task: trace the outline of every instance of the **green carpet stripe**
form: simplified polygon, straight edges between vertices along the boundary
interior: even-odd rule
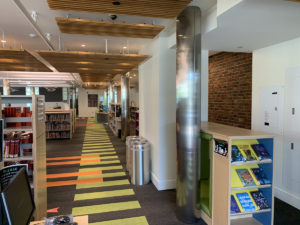
[[[93,165],[100,165],[109,164],[120,163],[120,160],[111,160],[107,161],[93,162],[81,163],[80,166]]]
[[[96,149],[88,149],[81,151],[85,153],[90,152],[102,152],[111,151],[115,151],[115,149],[113,148],[105,148],[101,149],[100,148]]]
[[[112,173],[96,174],[90,175],[78,176],[78,180],[87,179],[105,178],[114,177],[126,176],[126,173],[124,172],[115,172],[117,173]]]
[[[122,219],[106,221],[101,222],[89,223],[89,225],[149,225],[145,216],[140,216],[142,217],[135,217]]]
[[[101,155],[99,156],[106,155],[116,155],[116,152],[112,151],[110,152],[106,152],[92,153],[86,153],[82,154],[82,156],[97,155]]]
[[[117,170],[122,169],[124,168],[120,165],[118,166],[107,166],[99,167],[85,168],[79,169],[79,172],[85,172],[94,171],[103,170],[101,171],[106,170]]]
[[[85,215],[89,215],[93,214],[110,212],[121,211],[125,210],[136,209],[141,208],[141,207],[138,201],[129,201],[127,202],[113,203],[98,205],[86,206],[80,207],[76,207],[72,209],[72,215],[74,216]]]
[[[103,159],[118,159],[118,156],[104,156],[100,157],[101,161]]]
[[[124,180],[107,181],[95,183],[91,183],[79,184],[76,185],[76,189],[84,189],[93,188],[106,187],[115,186],[128,185],[130,184],[128,180],[126,179],[122,179]]]
[[[114,146],[110,145],[112,146],[87,146],[83,147],[83,150],[94,149],[101,149],[110,148],[114,148]]]
[[[92,143],[88,144],[83,144],[83,148],[88,147],[92,147],[96,146],[103,147],[109,147],[107,146],[112,147],[113,147],[113,145],[109,143],[107,144]]]
[[[126,189],[122,190],[110,191],[96,192],[80,194],[75,194],[74,201],[84,200],[97,199],[105,198],[116,197],[125,196],[134,195],[134,191],[131,189]]]

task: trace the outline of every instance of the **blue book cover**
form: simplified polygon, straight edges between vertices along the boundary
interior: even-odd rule
[[[271,159],[271,157],[268,152],[265,148],[264,145],[260,144],[255,144],[251,145],[251,146],[255,152],[258,158],[261,160]]]
[[[231,195],[231,214],[240,213],[241,212],[237,203],[233,195]]]
[[[259,208],[260,210],[264,209],[268,209],[270,208],[267,200],[264,196],[262,192],[260,191],[254,191],[250,192],[250,193],[256,204]]]
[[[232,151],[231,149],[232,154],[232,158],[231,161],[234,162],[240,161],[244,161],[244,159],[236,145],[232,145]]]
[[[258,181],[259,181],[260,185],[272,184],[271,183],[271,182],[267,177],[261,168],[251,168],[252,171]]]
[[[247,192],[243,192],[245,193],[237,193],[236,195],[241,205],[245,212],[252,212],[256,211],[256,209],[251,198]]]

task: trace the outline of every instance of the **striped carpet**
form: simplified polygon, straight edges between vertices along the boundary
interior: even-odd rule
[[[89,215],[89,224],[96,225],[148,225],[147,219],[144,215],[139,202],[130,184],[115,148],[103,124],[94,124],[94,120],[87,120],[87,126],[81,126],[77,127],[85,130],[83,141],[81,136],[81,149],[75,148],[73,152],[69,149],[59,156],[47,158],[47,175],[48,197],[53,197],[58,200],[55,206],[55,201],[51,201],[51,207],[48,200],[48,208],[53,207],[60,207],[59,214],[66,214],[70,213],[74,216]],[[56,189],[57,196],[54,194],[54,190],[49,189]],[[61,202],[66,200],[68,202]]]

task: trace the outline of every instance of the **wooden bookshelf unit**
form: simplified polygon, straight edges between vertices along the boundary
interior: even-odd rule
[[[206,148],[203,139],[201,138],[202,153],[208,151],[207,157],[212,159],[210,166],[210,175],[212,179],[210,196],[211,206],[209,213],[201,208],[203,218],[207,224],[218,225],[236,225],[240,224],[247,225],[255,225],[259,224],[266,225],[273,225],[274,203],[274,196],[273,185],[274,181],[273,174],[273,160],[274,162],[273,150],[274,136],[270,134],[239,128],[208,122],[203,122],[201,125],[201,136],[206,135],[212,137],[206,146],[211,146]],[[256,158],[252,158],[248,155],[240,161],[234,161],[232,157],[232,146],[240,148],[248,145],[250,150],[246,149],[244,153],[249,153],[253,152]],[[269,155],[269,159],[263,159],[258,157],[254,150],[255,144],[262,144]],[[252,168],[258,168],[270,182],[266,184],[262,184],[260,180],[254,175]],[[255,201],[253,195],[259,191],[267,202],[268,207],[264,208],[262,204]],[[246,179],[242,178],[240,170],[251,175],[251,185],[245,183]],[[231,212],[232,196],[234,197],[240,212]],[[243,200],[246,195],[248,203]],[[249,209],[245,206],[250,202]],[[242,153],[244,151],[238,150]]]
[[[41,219],[46,217],[47,203],[46,178],[46,149],[45,126],[45,116],[44,112],[45,102],[45,97],[36,95],[30,96],[13,95],[9,96],[1,96],[1,105],[4,112],[7,108],[9,112],[12,107],[14,113],[4,113],[2,117],[5,123],[5,127],[4,131],[5,137],[5,143],[8,142],[17,141],[17,145],[8,146],[9,145],[3,147],[7,154],[7,146],[10,150],[14,146],[15,155],[8,154],[3,158],[4,166],[15,164],[28,164],[28,175],[30,176],[31,186],[33,188],[34,198],[36,208],[34,217],[37,219]],[[20,111],[16,113],[15,108],[19,111],[25,108],[27,110],[25,118]]]

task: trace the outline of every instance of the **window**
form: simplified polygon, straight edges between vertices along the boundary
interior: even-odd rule
[[[88,107],[98,107],[98,95],[96,94],[88,94]]]

